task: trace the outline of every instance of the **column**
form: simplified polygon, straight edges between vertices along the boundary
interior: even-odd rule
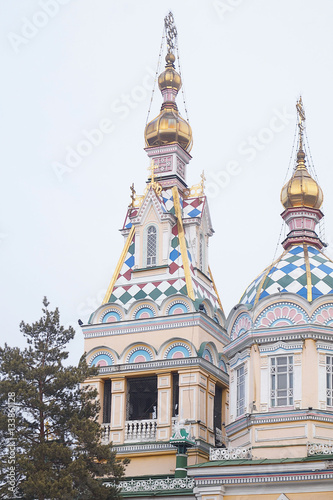
[[[123,444],[125,437],[124,433],[125,429],[126,411],[126,396],[125,398],[126,383],[125,376],[120,378],[114,379],[112,381],[112,386],[111,421],[111,431],[110,440],[116,445]]]
[[[157,440],[165,441],[169,440],[172,434],[171,424],[172,404],[172,377],[170,372],[165,373],[159,373],[157,382],[158,392],[158,399],[157,422]]]

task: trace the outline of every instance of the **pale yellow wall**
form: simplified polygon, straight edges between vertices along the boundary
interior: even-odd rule
[[[133,343],[138,342],[146,343],[152,346],[157,350],[160,348],[163,343],[173,338],[182,338],[192,342],[198,350],[202,342],[214,342],[219,352],[223,350],[223,343],[218,340],[214,337],[198,326],[193,327],[189,327],[161,330],[157,330],[153,332],[148,331],[135,333],[131,333],[124,335],[113,335],[102,337],[96,337],[85,339],[84,348],[86,353],[97,347],[104,346],[111,348],[121,355],[124,349]],[[139,319],[137,323],[139,326]],[[121,323],[119,325],[121,328]]]
[[[131,460],[130,464],[126,467],[126,476],[154,475],[163,474],[174,474],[176,462],[176,450],[170,454],[163,454],[149,455],[146,453],[140,456],[135,456],[127,455],[127,457]],[[126,455],[121,455],[117,454],[117,458],[124,458]]]
[[[250,357],[250,364],[249,373],[253,382],[250,384],[249,403],[249,409],[252,414],[253,410],[251,405],[255,403],[257,411],[260,410],[260,353],[257,345],[253,345],[251,348]]]
[[[304,344],[302,355],[302,408],[307,408],[309,407],[318,408],[318,357],[315,340],[311,339],[305,339]]]

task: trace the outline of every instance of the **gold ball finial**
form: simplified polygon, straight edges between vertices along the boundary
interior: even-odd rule
[[[181,87],[182,83],[179,73],[175,70],[174,65],[175,57],[173,53],[169,52],[165,59],[167,63],[164,71],[159,75],[158,82],[159,87],[161,91],[165,89],[172,89],[178,93]]]
[[[175,61],[175,55],[173,53],[169,52],[168,52],[165,58],[167,64],[173,64]]]

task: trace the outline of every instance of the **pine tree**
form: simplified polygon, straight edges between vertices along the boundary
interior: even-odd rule
[[[74,330],[71,326],[67,329],[60,325],[59,310],[49,311],[47,299],[43,298],[43,317],[31,325],[21,322],[20,328],[27,341],[28,347],[22,350],[5,345],[0,351],[0,453],[1,457],[0,494],[1,498],[9,498],[21,495],[26,499],[50,500],[57,499],[119,499],[119,489],[117,485],[124,472],[127,461],[118,461],[110,446],[100,444],[101,428],[97,420],[99,409],[96,390],[79,384],[97,374],[96,368],[88,367],[83,355],[77,367],[62,365],[68,356],[65,347],[74,336]],[[114,487],[103,487],[102,477],[114,478]]]

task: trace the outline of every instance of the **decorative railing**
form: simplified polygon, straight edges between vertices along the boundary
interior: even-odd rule
[[[222,460],[226,460],[247,459],[252,459],[252,448],[241,447],[233,448],[210,448],[210,461]]]
[[[157,479],[138,480],[122,481],[118,484],[121,489],[121,493],[142,492],[149,492],[165,490],[191,490],[195,486],[194,479],[186,477],[184,478],[171,478],[167,477],[169,478]],[[111,483],[103,483],[107,486],[111,485]]]
[[[110,428],[110,424],[103,424],[101,425],[102,429],[102,433],[101,440],[102,444],[109,444],[110,440],[110,433],[111,429]]]
[[[157,420],[153,419],[149,420],[131,420],[125,422],[125,442],[131,442],[154,441],[156,437]]]
[[[224,439],[222,434],[222,430],[216,427],[215,430],[215,446],[222,446]]]
[[[330,443],[307,443],[307,454],[308,456],[319,455],[329,455],[333,454],[333,442],[328,442]]]

